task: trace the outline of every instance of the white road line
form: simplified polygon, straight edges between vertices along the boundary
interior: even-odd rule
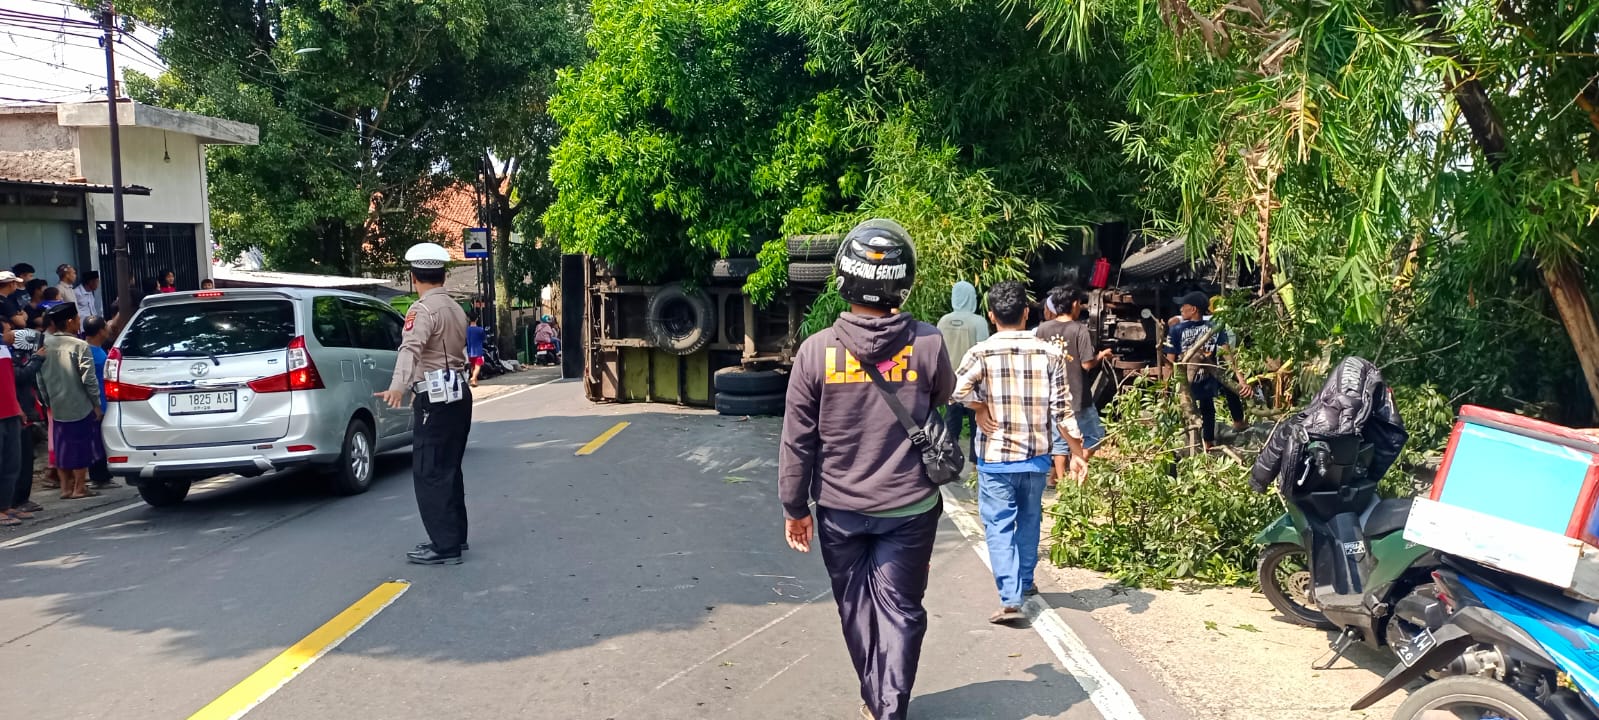
[[[51,534],[86,524],[130,510],[146,504],[142,501],[137,501],[95,514],[22,536],[0,543],[0,549],[5,549],[21,545]]]
[[[753,688],[750,692],[751,696],[764,688],[780,676],[801,662],[811,656],[809,652],[797,658],[786,665],[764,681]]]
[[[681,670],[653,688],[652,692],[660,690],[682,678],[697,669],[711,662],[749,640],[785,621],[818,600],[830,594],[832,590],[827,590],[794,607],[784,614],[760,627],[706,658]]]
[[[564,378],[557,377],[557,378],[535,385],[524,387],[520,389],[492,396],[483,400],[474,402],[474,408],[479,407],[507,398],[540,388],[558,382]]]
[[[142,500],[134,502],[15,538],[0,543],[0,550],[19,546],[52,534],[87,524],[146,505]],[[491,397],[474,403],[474,407],[479,407],[496,401],[559,382],[562,378],[556,378],[548,381]],[[219,481],[212,481],[194,486],[194,490],[201,490]]]
[[[1143,720],[1143,716],[1127,692],[1098,661],[1082,640],[1040,595],[1028,599],[1023,608],[1032,628],[1040,635],[1063,666],[1089,696],[1091,701],[1106,720]],[[985,565],[992,570],[981,523],[966,510],[947,487],[941,489],[944,500],[944,509]]]
[[[22,545],[38,538],[86,524],[146,505],[142,500],[136,501],[101,512],[25,535],[0,543],[0,549],[6,549]],[[236,479],[236,475],[228,475],[194,485],[191,491],[203,491],[217,486],[229,480]]]

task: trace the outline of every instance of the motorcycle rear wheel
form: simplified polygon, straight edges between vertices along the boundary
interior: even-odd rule
[[[1312,595],[1313,581],[1310,576],[1308,552],[1298,544],[1278,543],[1267,547],[1262,551],[1258,566],[1258,580],[1263,593],[1271,604],[1290,622],[1301,626],[1328,629],[1337,629],[1316,607]]]
[[[1457,718],[1461,720],[1555,720],[1553,716],[1535,701],[1506,684],[1481,676],[1455,675],[1427,684],[1410,695],[1393,716],[1394,720],[1429,720]]]

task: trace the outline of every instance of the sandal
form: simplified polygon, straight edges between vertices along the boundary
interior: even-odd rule
[[[37,503],[31,501],[26,503],[25,503],[17,508],[27,512],[34,513],[44,512],[45,508]]]
[[[19,520],[30,520],[34,518],[33,514],[27,511],[17,508],[14,508],[4,511],[4,514]]]
[[[0,527],[10,527],[19,526],[23,524],[21,520],[18,520],[7,515],[0,515]]]
[[[992,614],[988,620],[992,624],[1000,624],[1009,625],[1018,623],[1025,618],[1018,608],[1010,607],[1004,607]]]

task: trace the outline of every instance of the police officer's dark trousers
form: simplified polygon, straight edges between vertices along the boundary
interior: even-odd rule
[[[452,403],[432,403],[425,394],[418,394],[412,404],[415,416],[412,461],[415,492],[422,521],[435,551],[445,554],[454,554],[467,539],[468,522],[464,500],[464,477],[461,469],[472,418],[472,399],[469,391],[463,389],[463,399]]]
[[[899,518],[879,518],[855,512],[817,507],[816,514],[819,544],[841,618],[844,638],[860,682],[862,699],[877,720],[903,720],[907,714],[927,625],[927,616],[923,604],[941,505],[919,515]]]

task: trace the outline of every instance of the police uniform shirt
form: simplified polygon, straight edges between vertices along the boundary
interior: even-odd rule
[[[426,372],[443,368],[464,371],[466,364],[465,347],[468,322],[466,315],[441,287],[426,291],[411,307],[406,317],[403,336],[390,388],[397,391],[409,389],[422,380]]]

